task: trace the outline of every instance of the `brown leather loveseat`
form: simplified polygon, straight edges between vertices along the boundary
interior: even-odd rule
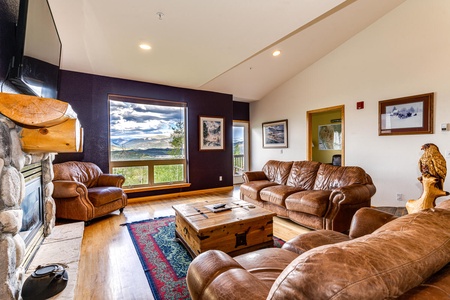
[[[188,269],[187,282],[192,299],[255,299],[336,299],[450,299],[450,199],[443,202],[435,208],[397,218],[369,207],[361,209],[354,216],[349,236],[338,232],[327,230],[314,231],[298,236],[284,244],[282,248],[267,248],[241,255],[233,258],[218,250],[210,250],[201,254],[195,258]]]
[[[260,206],[277,213],[278,216],[288,218],[301,225],[315,229],[326,229],[344,232],[349,229],[352,217],[359,208],[371,206],[371,197],[375,194],[376,190],[371,178],[362,168],[354,166],[338,166],[312,161],[283,161],[269,160],[260,171],[245,172],[243,176],[244,182],[240,187],[240,198],[244,200]]]
[[[122,212],[127,203],[127,195],[122,191],[122,186],[125,181],[124,175],[104,174],[98,166],[90,162],[70,161],[53,165],[54,176],[53,180],[54,188],[53,195],[56,205],[56,217],[59,218],[86,221],[88,222],[93,219],[110,213],[118,209]]]

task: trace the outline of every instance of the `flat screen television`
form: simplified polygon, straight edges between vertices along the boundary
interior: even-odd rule
[[[49,4],[47,0],[20,0],[18,21],[16,31],[16,50],[8,80],[16,86],[22,93],[32,95],[48,98],[57,98],[58,88],[58,79],[60,66],[61,50],[62,46]]]

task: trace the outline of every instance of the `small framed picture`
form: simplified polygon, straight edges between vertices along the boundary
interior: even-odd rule
[[[318,134],[319,150],[342,150],[342,132],[340,123],[334,123],[332,124],[318,125]]]
[[[420,95],[406,97],[387,100],[379,101],[379,135],[396,135],[419,134],[429,134],[433,133],[433,111],[434,93],[429,93]]]
[[[262,123],[263,139],[263,148],[288,148],[288,119],[282,120]]]
[[[199,125],[200,147],[200,151],[207,150],[224,150],[224,137],[225,137],[224,133],[225,129],[224,124],[224,118],[219,117],[215,117],[199,116]]]

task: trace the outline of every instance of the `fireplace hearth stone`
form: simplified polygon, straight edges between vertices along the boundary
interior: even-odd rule
[[[35,257],[32,261],[25,275],[24,281],[28,278],[39,265],[58,264],[64,266],[68,274],[68,284],[64,290],[50,299],[67,300],[74,299],[78,273],[78,266],[80,258],[82,240],[84,231],[84,222],[70,223],[72,224],[59,225],[54,228],[51,235],[47,236],[38,251]]]

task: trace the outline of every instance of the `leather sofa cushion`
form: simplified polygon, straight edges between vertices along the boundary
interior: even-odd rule
[[[338,166],[334,166],[326,164],[321,164],[317,173],[316,179],[313,190],[330,190],[350,185],[355,183],[366,184],[370,183],[368,178],[365,172],[362,168],[354,166],[342,167]]]
[[[398,298],[400,300],[422,299],[431,300],[435,300],[450,299],[450,263],[423,283],[416,287],[410,290]]]
[[[54,176],[53,180],[63,180],[74,181],[82,183],[88,188],[96,186],[99,176],[103,174],[103,173],[99,167],[93,163],[87,162],[70,161],[53,165]]]
[[[234,299],[265,299],[260,296],[267,295],[270,289],[263,282],[256,280],[255,276],[251,274],[232,258],[224,252],[217,250],[209,250],[200,254],[190,265],[186,279],[188,286],[190,295],[192,299],[229,299],[231,292]]]
[[[256,277],[270,289],[277,278],[281,273],[294,259],[298,257],[298,254],[285,249],[271,248],[266,248],[234,257],[235,261],[237,262],[250,273]]]
[[[285,201],[286,208],[290,211],[302,212],[320,217],[323,217],[327,211],[329,202],[329,196],[331,195],[331,191],[325,190],[306,190],[299,192],[295,193],[287,197]]]
[[[306,190],[312,190],[314,187],[317,172],[321,163],[313,161],[295,161],[293,164],[286,184],[289,186],[300,187]]]
[[[411,289],[419,285],[432,275],[448,264],[450,258],[450,211],[436,208],[404,216],[387,223],[373,233],[346,242],[318,247],[302,254],[296,259],[282,272],[273,285],[267,299],[362,299],[385,299],[396,298]]]
[[[264,188],[277,185],[277,183],[269,181],[270,180],[258,180],[256,181],[252,181],[245,183],[240,186],[240,193],[252,199],[257,200],[261,200],[260,195],[260,191]]]
[[[277,205],[285,207],[285,199],[290,195],[296,192],[298,192],[304,190],[302,187],[296,187],[284,185],[277,185],[275,186],[266,187],[260,191],[260,198],[261,200],[271,202]]]
[[[315,230],[317,231],[312,231],[305,234],[301,234],[295,237],[283,244],[282,248],[299,254],[299,255],[304,253],[312,249],[320,246],[332,244],[349,241],[350,240],[349,236],[343,233],[338,232],[331,230]]]
[[[278,184],[286,184],[293,162],[292,161],[288,162],[281,161],[269,160],[263,167],[262,171],[264,172],[269,181],[274,182]]]
[[[94,206],[95,207],[99,207],[106,204],[122,198],[123,189],[116,187],[94,187],[88,189],[88,197],[91,202]]]

